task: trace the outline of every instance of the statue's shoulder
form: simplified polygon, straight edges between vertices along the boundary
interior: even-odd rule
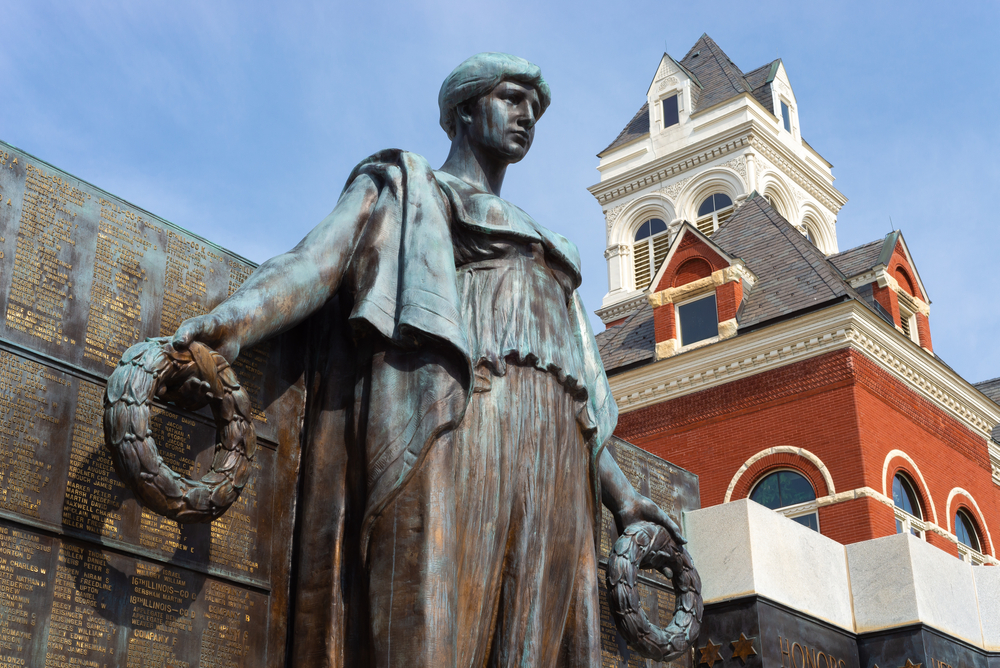
[[[400,179],[404,172],[411,176],[426,175],[433,179],[433,170],[427,160],[419,154],[394,148],[390,148],[379,151],[364,159],[355,166],[347,180],[347,186],[364,173],[380,183],[387,179]]]

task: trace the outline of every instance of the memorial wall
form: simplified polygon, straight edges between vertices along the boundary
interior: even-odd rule
[[[0,141],[0,573],[0,666],[170,667],[283,667],[290,596],[290,571],[299,444],[304,398],[291,334],[242,352],[234,368],[253,401],[252,414],[260,443],[252,479],[233,508],[212,524],[181,525],[143,509],[118,479],[103,441],[102,402],[105,381],[126,349],[146,337],[171,335],[183,319],[206,312],[235,291],[254,269],[254,264]],[[215,428],[210,414],[157,405],[152,411],[151,426],[161,456],[173,470],[198,479],[212,462]],[[680,524],[682,511],[698,508],[697,477],[616,438],[609,447],[636,488],[653,499]],[[608,614],[601,574],[602,644],[606,668],[660,666],[629,653]],[[674,606],[668,580],[653,572],[641,576],[644,606],[652,622],[667,625]],[[605,509],[601,533],[602,563],[617,536],[610,515]],[[690,656],[671,665],[691,667]]]
[[[255,268],[247,261],[6,144],[0,143],[0,558],[0,666],[174,666],[283,666],[289,585],[295,487],[303,393],[295,378],[283,378],[279,372],[285,341],[279,339],[245,352],[234,366],[253,401],[252,413],[260,442],[252,481],[226,515],[212,524],[181,525],[142,509],[116,476],[102,438],[102,398],[105,381],[126,348],[148,336],[170,335],[185,318],[205,312],[234,292]],[[175,470],[197,479],[211,464],[215,432],[210,412],[188,413],[160,405],[152,410],[151,427],[162,457]]]
[[[697,476],[671,464],[617,437],[612,437],[606,446],[636,490],[656,502],[679,526],[683,526],[683,512],[700,509],[700,496]],[[692,652],[668,664],[641,658],[629,650],[623,638],[618,632],[610,615],[602,570],[600,581],[601,637],[603,668],[694,668]],[[639,575],[639,590],[643,608],[651,623],[664,627],[671,621],[674,608],[674,597],[670,581],[657,571],[642,571]],[[612,516],[606,508],[602,508],[602,522],[600,538],[599,561],[604,566],[611,548],[618,536]]]

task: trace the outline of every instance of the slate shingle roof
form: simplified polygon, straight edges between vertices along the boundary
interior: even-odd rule
[[[1000,404],[1000,378],[988,380],[973,384],[975,385],[973,386],[995,403]]]
[[[598,346],[605,369],[609,372],[613,369],[621,371],[640,362],[653,361],[655,348],[654,325],[652,307],[646,304],[629,317],[621,324],[597,335]],[[601,334],[605,335],[602,339]]]
[[[761,323],[822,304],[848,297],[860,298],[818,248],[775,211],[763,197],[752,197],[717,231],[712,240],[731,256],[741,258],[759,279],[743,305],[739,320],[740,327],[745,330]]]
[[[879,239],[857,247],[832,255],[828,259],[848,278],[867,271],[878,264],[879,257],[886,239]]]
[[[827,257],[773,209],[764,197],[752,195],[714,235],[711,240],[730,257],[740,258],[759,280],[748,293],[738,315],[740,333],[808,310],[851,298],[867,303],[863,297],[847,283],[844,277]],[[653,328],[652,307],[646,305],[599,340],[600,355],[608,374],[654,359],[655,343]]]
[[[649,134],[650,123],[649,116],[648,102],[643,105],[626,127],[622,130],[618,136],[602,153],[606,151],[628,143],[638,138]]]
[[[725,101],[743,93],[750,93],[768,110],[772,109],[771,81],[777,69],[777,60],[767,64],[745,75],[707,34],[703,34],[695,44],[678,64],[695,78],[695,84],[691,87],[692,95],[691,107],[695,112]],[[650,125],[647,103],[642,108],[613,142],[600,153],[603,153],[649,133]]]

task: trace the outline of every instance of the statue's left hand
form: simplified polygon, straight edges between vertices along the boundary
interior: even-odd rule
[[[622,534],[626,527],[637,522],[645,521],[659,525],[667,529],[678,546],[683,545],[687,542],[682,536],[680,528],[657,504],[650,499],[638,493],[634,493],[623,499],[619,511],[614,514],[618,533]]]

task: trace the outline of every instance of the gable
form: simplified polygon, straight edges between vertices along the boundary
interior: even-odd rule
[[[930,303],[923,285],[920,279],[901,233],[899,233],[886,265],[886,272],[894,278],[902,289],[906,290],[909,294],[925,302]]]
[[[668,254],[652,282],[654,293],[703,278],[732,265],[732,260],[720,249],[689,224],[685,223],[673,241]],[[695,260],[701,260],[704,264],[700,264]]]

